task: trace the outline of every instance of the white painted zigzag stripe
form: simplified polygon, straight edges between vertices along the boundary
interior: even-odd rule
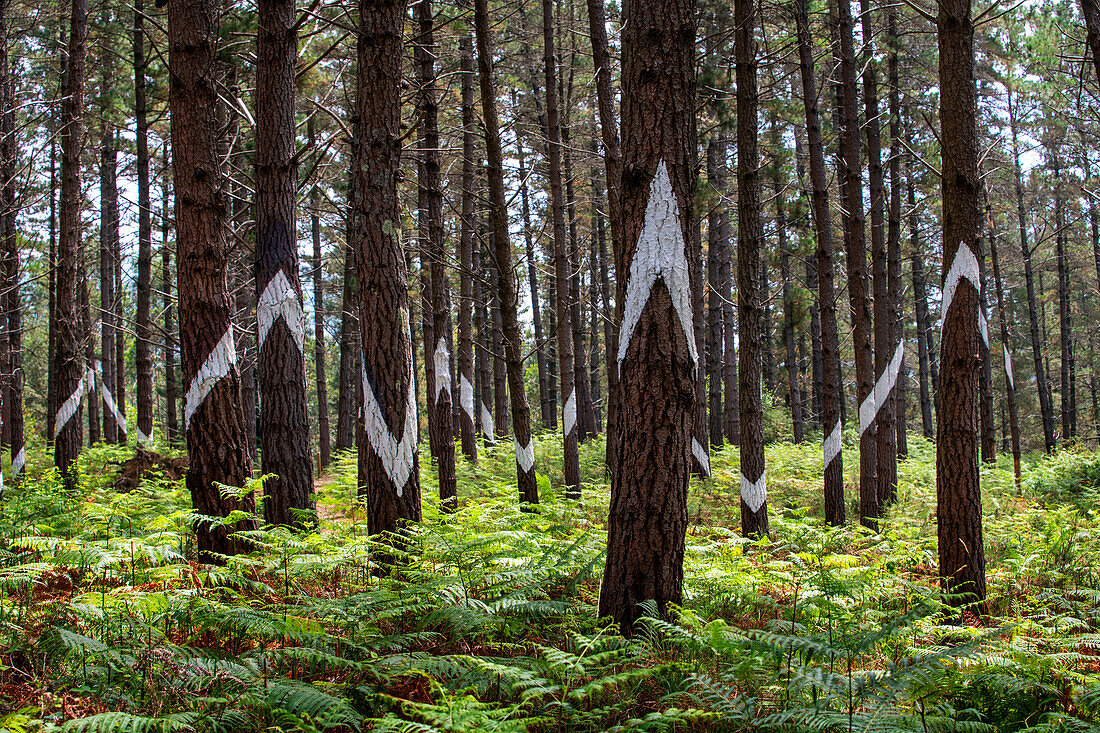
[[[73,417],[79,408],[83,398],[84,393],[87,388],[87,377],[83,376],[78,382],[73,392],[59,408],[55,416],[54,437],[55,441],[67,424]]]
[[[841,453],[842,449],[842,425],[839,419],[830,434],[825,440],[823,444],[823,466],[827,468]]]
[[[669,291],[673,306],[677,313],[694,363],[698,365],[698,355],[695,342],[690,289],[690,270],[685,252],[685,245],[678,206],[666,165],[662,159],[651,182],[642,231],[638,240],[627,283],[623,318],[619,340],[618,362],[620,366],[625,356],[632,336],[658,277],[662,278]]]
[[[283,318],[299,349],[299,353],[304,353],[304,315],[299,297],[283,271],[279,270],[266,286],[258,301],[257,308],[258,342],[261,350],[269,332],[278,318]]]
[[[990,339],[987,320],[984,313],[979,308],[979,324],[980,334],[987,349],[990,347]]]
[[[564,431],[563,435],[566,437],[574,430],[576,423],[576,393],[575,386],[570,395],[563,408],[563,423]]]
[[[976,291],[980,292],[979,264],[973,252],[965,242],[960,242],[956,255],[944,280],[943,289],[942,311],[940,325],[941,332],[960,280],[965,279],[969,280]],[[980,322],[985,319],[979,318]]]
[[[711,476],[711,471],[708,451],[697,439],[692,438],[692,451],[693,455],[706,476]]]
[[[19,450],[12,461],[11,468],[12,476],[15,477],[19,475],[23,470],[25,466],[25,449],[21,446]]]
[[[1014,380],[1012,363],[1012,359],[1006,345],[1003,345],[1004,359],[1004,367],[1009,386],[1014,389]]]
[[[751,482],[745,477],[743,473],[740,476],[740,488],[741,498],[753,513],[757,513],[766,501],[766,472],[765,470],[755,482]]]
[[[466,375],[461,373],[460,378],[460,399],[462,408],[468,416],[471,423],[476,424],[476,417],[474,407],[474,401],[473,388]]]
[[[865,399],[859,409],[860,421],[860,436],[864,433],[877,416],[878,412],[885,403],[896,384],[904,354],[904,340],[898,342],[898,344],[892,357],[886,369],[877,381],[873,390]]]
[[[364,428],[370,444],[381,460],[386,473],[395,486],[399,497],[403,495],[403,491],[412,472],[415,452],[417,448],[417,419],[414,375],[410,364],[408,391],[404,419],[404,429],[400,441],[395,437],[389,427],[367,377],[365,364],[362,371],[364,402]]]
[[[437,404],[442,394],[445,390],[449,398],[451,395],[451,377],[449,353],[446,342],[445,337],[441,336],[438,341],[434,354],[434,361],[436,393],[435,397]]]
[[[529,473],[533,468],[535,461],[535,454],[533,442],[533,437],[530,438],[526,447],[522,446],[518,441],[514,441],[515,451],[517,463],[524,473]]]
[[[185,430],[189,429],[190,422],[194,414],[219,381],[229,375],[236,362],[236,355],[232,325],[230,323],[228,329],[212,350],[193,379],[186,393],[184,415]],[[149,439],[138,428],[137,433],[139,440],[144,441]]]
[[[127,424],[126,419],[118,407],[106,383],[102,378],[102,366],[100,362],[97,362],[97,368],[100,372],[100,384],[101,393],[104,404],[114,417],[116,423],[124,433],[127,429]]]
[[[492,415],[486,405],[482,402],[481,411],[482,432],[486,440],[490,443],[495,443],[494,427],[494,423]]]
[[[151,440],[151,436],[145,434],[141,429],[141,428],[135,425],[135,439],[140,443],[146,443]]]

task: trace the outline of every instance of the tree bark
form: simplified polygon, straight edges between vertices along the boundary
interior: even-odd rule
[[[313,473],[305,372],[305,325],[297,243],[296,198],[298,183],[295,122],[297,40],[295,0],[258,0],[256,124],[256,239],[254,266],[258,332],[258,380],[262,408],[259,423],[262,473],[276,475],[265,482],[264,519],[270,524],[302,526],[299,513],[313,509]]]
[[[708,213],[708,248],[707,267],[708,285],[706,365],[708,380],[709,428],[709,440],[713,447],[720,448],[723,443],[722,381],[724,336],[721,272],[723,260],[728,261],[728,208],[722,198],[725,193],[726,179],[725,143],[717,135],[707,142],[707,176],[714,198]]]
[[[397,186],[400,173],[401,62],[402,38],[406,5],[405,0],[360,0],[356,113],[360,127],[354,151],[356,250],[362,358],[364,436],[359,442],[359,496],[367,502],[369,534],[400,531],[406,523],[421,521],[421,507],[417,441],[417,421],[406,257],[400,239],[400,214]]]
[[[331,461],[331,434],[328,398],[328,387],[325,348],[323,264],[320,218],[321,195],[317,180],[320,175],[321,157],[319,153],[314,166],[314,179],[311,186],[310,201],[311,238],[313,247],[312,258],[312,275],[314,310],[314,353],[317,405],[319,462],[318,469],[323,472]],[[307,121],[307,132],[311,149],[316,147],[316,140],[313,116]]]
[[[475,159],[476,155],[474,93],[475,77],[472,42],[468,31],[460,37],[461,91],[461,108],[463,139],[463,153],[461,187],[459,251],[460,264],[459,331],[458,365],[460,388],[460,430],[462,451],[466,458],[476,463],[478,458],[477,447],[477,404],[474,399],[473,385],[477,381],[474,372],[473,337],[474,252],[475,226]]]
[[[528,266],[528,279],[531,296],[533,325],[536,344],[535,349],[538,374],[541,419],[544,426],[549,426],[555,423],[554,417],[555,405],[550,402],[549,397],[544,332],[539,294],[536,258],[532,232],[530,208],[522,133],[518,120],[516,124],[516,148],[518,161],[525,247]]]
[[[1007,407],[1015,483],[1020,489],[1022,479],[1019,423],[1012,360],[1012,351],[1009,346],[1010,338],[1003,285],[998,255],[996,237],[991,209],[987,206],[987,216],[990,235],[990,251],[997,302],[997,308],[1003,352],[1003,367],[1005,375]]]
[[[578,399],[574,359],[574,332],[572,321],[574,315],[570,301],[570,272],[572,268],[566,242],[565,204],[563,195],[561,150],[562,144],[557,94],[557,77],[554,45],[553,0],[542,0],[543,16],[544,56],[549,168],[556,286],[556,302],[557,352],[563,402],[563,442],[564,460],[563,471],[567,494],[571,498],[580,498],[579,433],[578,417],[583,417]]]
[[[338,387],[337,422],[334,448],[336,452],[350,450],[355,447],[360,401],[357,397],[361,384],[357,376],[361,371],[361,355],[358,316],[358,292],[356,276],[355,251],[358,248],[351,233],[358,227],[354,224],[355,196],[349,191],[348,240],[344,253],[343,282],[341,299],[340,360]]]
[[[5,412],[4,419],[9,427],[12,479],[19,480],[25,463],[23,409],[22,328],[21,317],[20,254],[16,225],[16,219],[19,207],[16,190],[16,168],[18,157],[15,129],[15,86],[9,52],[9,0],[0,0],[0,249],[3,257],[4,297],[3,307],[5,319],[3,325],[7,332],[10,372],[3,401]]]
[[[1060,385],[1061,415],[1063,440],[1072,440],[1076,435],[1075,402],[1073,395],[1072,374],[1073,370],[1072,331],[1072,324],[1066,250],[1065,221],[1063,198],[1060,152],[1057,145],[1048,147],[1054,178],[1054,190],[1056,261],[1058,281],[1060,363],[1061,380]]]
[[[164,353],[165,379],[166,421],[167,441],[173,445],[178,439],[177,395],[176,367],[175,360],[178,347],[178,337],[174,317],[174,301],[172,284],[171,251],[169,244],[170,221],[168,181],[170,171],[167,142],[163,152],[161,223],[161,259],[165,340]],[[116,402],[121,410],[125,409],[120,396],[116,393]],[[120,354],[117,363],[121,373],[123,363]],[[117,343],[121,344],[122,334],[120,332]]]
[[[215,66],[215,9],[213,0],[169,0],[168,17],[171,125],[176,216],[182,376],[188,384],[184,416],[189,458],[186,481],[196,513],[223,518],[236,509],[251,512],[254,508],[252,495],[223,495],[216,484],[243,488],[251,473],[240,401],[240,386],[231,320],[232,306],[226,286],[228,249],[225,238],[227,207],[225,184],[219,160]],[[232,526],[196,524],[197,543],[201,560],[217,561],[220,556],[246,550],[245,543],[231,535],[237,529],[253,528],[255,524],[247,519]]]
[[[843,0],[833,0],[837,18],[836,32],[840,51],[840,88],[839,92],[841,135],[840,169],[844,234],[847,258],[849,300],[852,318],[856,374],[856,396],[859,407],[860,437],[860,520],[865,526],[876,527],[880,512],[877,484],[877,438],[873,412],[875,379],[871,303],[868,291],[867,261],[864,234],[863,189],[860,162],[859,125],[857,103],[856,66],[853,38],[853,24],[848,3]]]
[[[902,301],[903,289],[901,269],[901,188],[902,132],[896,7],[888,6],[887,12],[889,106],[891,149],[888,163],[890,180],[890,201],[887,224],[887,241],[888,313],[890,325],[890,343],[898,345],[900,355],[897,380],[889,415],[883,418],[884,430],[888,418],[892,416],[894,423],[895,456],[907,457],[906,410],[905,394],[907,369],[905,358]],[[889,484],[888,503],[896,501],[896,460],[893,460],[895,473],[893,482]]]
[[[906,168],[908,219],[908,224],[910,235],[910,253],[914,298],[914,306],[918,346],[918,365],[920,400],[923,434],[926,439],[933,440],[935,433],[933,418],[933,395],[936,379],[932,374],[931,368],[933,344],[928,306],[926,283],[914,189],[914,175],[907,162]]]
[[[1055,447],[1053,406],[1047,383],[1047,371],[1044,365],[1032,262],[1032,250],[1028,241],[1026,211],[1024,205],[1023,188],[1014,101],[1011,87],[1007,91],[1007,109],[1012,142],[1017,216],[1019,229],[1020,244],[1023,257],[1030,327],[1031,346],[1043,428],[1045,450],[1048,454],[1052,453]]]
[[[695,370],[699,368],[691,309],[694,248],[690,247],[696,163],[694,82],[695,3],[691,0],[637,0],[631,3],[623,34],[622,115],[621,239],[615,256],[618,285],[617,299],[621,326],[618,344],[618,415],[611,428],[619,433],[613,441],[607,560],[600,594],[599,615],[612,617],[629,634],[641,611],[638,604],[652,599],[663,616],[682,600],[687,491],[692,463],[691,448],[696,396]]]
[[[508,389],[512,410],[512,426],[516,451],[518,483],[520,502],[538,504],[533,437],[530,425],[530,411],[526,395],[522,353],[523,345],[518,320],[518,308],[503,178],[503,161],[493,80],[487,0],[475,0],[475,28],[481,97],[486,144],[490,212],[494,234],[493,239],[499,285],[498,289],[508,381]]]
[[[141,0],[137,0],[135,7],[135,23],[133,41],[133,60],[135,72],[135,102],[138,192],[138,266],[135,341],[137,436],[141,441],[152,437],[153,425],[153,381],[151,308],[152,286],[152,242],[150,177],[150,159],[148,147],[148,129],[145,81],[146,63],[144,55],[143,10]]]
[[[457,508],[450,347],[452,329],[447,277],[444,265],[446,257],[444,241],[443,198],[440,167],[441,159],[438,123],[438,106],[435,73],[435,48],[433,30],[433,19],[430,0],[420,0],[417,8],[418,40],[416,47],[420,86],[421,140],[422,156],[418,181],[421,196],[418,217],[420,221],[421,253],[426,254],[430,271],[432,336],[435,341],[425,359],[435,368],[429,371],[434,378],[434,388],[427,396],[430,417],[435,426],[437,448],[434,453],[438,473],[439,495],[445,509],[450,510]]]
[[[72,0],[70,29],[61,122],[61,188],[59,200],[59,233],[56,274],[56,324],[55,351],[51,369],[55,376],[54,461],[67,488],[75,487],[76,478],[71,468],[79,453],[83,440],[82,415],[83,392],[85,387],[83,357],[79,345],[77,311],[80,244],[81,172],[80,161],[84,135],[84,105],[86,42],[88,26],[87,0]]]
[[[100,228],[99,267],[101,335],[100,342],[100,357],[101,369],[98,375],[102,408],[104,441],[118,444],[120,424],[113,411],[114,401],[112,393],[117,382],[115,365],[117,324],[114,254],[119,250],[119,227],[117,173],[117,148],[114,128],[105,114],[100,155]]]
[[[779,157],[782,146],[777,118],[773,112],[771,123],[773,153],[776,157],[772,166],[772,180],[775,197],[777,246],[780,254],[783,307],[783,328],[788,389],[788,400],[792,418],[792,430],[794,442],[798,445],[804,441],[804,423],[795,334],[795,327],[791,287],[790,254],[788,250],[787,233],[787,220],[785,194],[780,168],[781,164]]]
[[[799,48],[799,58],[809,155],[813,212],[815,225],[818,299],[821,322],[823,456],[824,474],[824,497],[826,521],[835,526],[843,525],[845,520],[841,405],[844,399],[840,371],[840,357],[835,294],[832,225],[828,196],[828,181],[821,127],[812,40],[805,0],[795,0],[794,4]]]
[[[986,585],[978,459],[978,360],[980,283],[974,248],[981,236],[980,181],[978,172],[977,97],[974,73],[973,25],[969,0],[942,0],[937,17],[939,56],[940,109],[942,152],[944,317],[937,431],[937,515],[940,576],[953,606],[969,605],[981,615],[985,614]]]

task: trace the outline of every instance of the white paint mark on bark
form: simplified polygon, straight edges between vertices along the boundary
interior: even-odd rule
[[[473,387],[465,374],[460,374],[460,399],[462,408],[469,418],[471,424],[476,424],[476,417],[474,407],[474,402]]]
[[[449,353],[447,346],[445,337],[441,336],[438,341],[434,354],[434,359],[436,394],[435,397],[437,404],[443,392],[447,393],[449,399],[451,395],[451,377]]]
[[[568,437],[575,427],[576,423],[576,393],[575,386],[570,395],[563,408],[563,418],[564,436]]]
[[[533,440],[531,436],[526,447],[522,446],[518,441],[514,441],[515,451],[517,463],[524,473],[529,473],[533,468],[535,461],[535,454]]]
[[[940,326],[941,332],[959,283],[964,278],[970,281],[975,290],[980,292],[979,265],[974,253],[965,242],[960,242],[956,255],[944,280],[943,288],[942,311]]]
[[[55,441],[60,434],[79,408],[86,388],[86,377],[82,377],[78,382],[76,387],[72,393],[59,408],[56,414],[54,430]]]
[[[494,427],[494,423],[492,415],[489,409],[483,402],[481,408],[481,422],[482,432],[487,442],[491,443],[495,443]]]
[[[219,381],[229,375],[236,362],[236,353],[232,325],[228,328],[204,362],[191,382],[185,397],[184,422],[186,431],[194,414]],[[139,440],[148,440],[148,436],[144,436],[139,428],[137,432]]]
[[[740,488],[741,498],[753,513],[757,513],[766,501],[766,471],[761,473],[760,477],[754,482],[749,481],[742,472],[740,476]]]
[[[1003,345],[1004,359],[1004,367],[1009,386],[1014,389],[1014,379],[1012,363],[1012,359],[1008,349],[1007,345]]]
[[[23,447],[20,448],[12,462],[11,469],[13,477],[18,476],[23,470],[25,466],[25,451]]]
[[[363,411],[365,432],[371,446],[379,457],[388,476],[393,483],[399,497],[403,495],[403,491],[412,472],[417,443],[417,420],[414,375],[410,364],[408,389],[404,418],[404,427],[400,441],[395,437],[386,421],[367,376],[365,364],[362,373],[364,401]]]
[[[623,320],[619,340],[618,362],[620,366],[625,356],[632,336],[658,277],[662,278],[669,291],[673,306],[676,311],[694,363],[698,364],[692,316],[690,286],[690,270],[687,259],[679,209],[664,160],[659,163],[651,184],[643,226],[634,254],[627,283]]]
[[[304,353],[304,316],[300,299],[283,271],[279,270],[271,279],[258,300],[257,309],[258,339],[259,346],[261,350],[269,332],[278,318],[283,318],[297,345],[300,353]]]
[[[904,340],[900,340],[892,357],[886,368],[877,381],[872,392],[866,397],[860,407],[860,435],[862,436],[876,418],[879,411],[896,385],[904,355]]]
[[[830,434],[825,440],[823,446],[823,466],[827,468],[841,453],[842,449],[842,425],[839,419]]]
[[[106,382],[102,379],[102,366],[101,362],[97,362],[96,367],[100,377],[100,387],[103,401],[106,407],[112,415],[117,425],[123,432],[127,432],[127,423],[126,418],[122,413],[114,400]]]
[[[700,467],[702,468],[704,475],[710,477],[711,471],[708,451],[697,439],[692,438],[692,453]]]

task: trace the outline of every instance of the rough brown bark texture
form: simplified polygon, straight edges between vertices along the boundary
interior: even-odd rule
[[[178,335],[175,324],[172,269],[171,268],[171,249],[169,245],[170,220],[169,207],[169,170],[167,142],[163,154],[161,221],[161,281],[163,297],[163,311],[165,338],[164,347],[166,419],[166,437],[171,444],[178,439],[176,355],[178,347]],[[124,410],[120,395],[115,397],[120,410]],[[116,360],[121,374],[123,362],[120,355]],[[118,343],[123,342],[120,333]]]
[[[331,461],[331,433],[328,397],[328,385],[326,361],[326,340],[324,324],[325,313],[323,276],[324,266],[322,247],[320,220],[321,195],[316,176],[311,186],[310,203],[311,236],[313,248],[311,261],[314,309],[314,369],[316,385],[318,432],[319,470],[324,471]],[[316,147],[316,134],[312,115],[307,123],[310,146]],[[317,156],[314,168],[314,175],[319,177],[320,173],[321,155]]]
[[[77,313],[80,242],[81,155],[84,133],[83,117],[87,28],[87,0],[72,0],[71,19],[61,122],[61,188],[59,200],[59,232],[56,273],[56,329],[54,358],[50,368],[55,376],[54,460],[68,487],[76,484],[70,469],[80,450],[83,439],[82,418],[83,360],[79,342]]]
[[[993,271],[997,302],[997,308],[1004,362],[1003,367],[1005,374],[1007,407],[1009,422],[1009,429],[1015,481],[1018,488],[1021,484],[1021,455],[1019,426],[1012,358],[1012,353],[1005,302],[1005,298],[998,253],[995,228],[991,210],[987,209],[990,236],[989,240],[991,260]]]
[[[472,42],[468,31],[460,37],[461,91],[461,107],[463,138],[463,153],[461,187],[459,247],[460,267],[458,365],[460,405],[460,431],[462,452],[468,460],[477,462],[477,419],[478,409],[474,393],[473,321],[475,210],[475,159],[476,155],[474,93],[475,78]]]
[[[298,177],[296,157],[295,82],[297,43],[295,0],[259,0],[258,9],[256,123],[256,188],[255,209],[257,238],[254,255],[255,293],[257,300],[258,348],[257,374],[261,405],[259,420],[262,473],[275,475],[264,483],[264,517],[269,524],[302,525],[302,519],[296,513],[313,509],[313,474],[305,370],[305,330],[298,256],[296,212]]]
[[[695,3],[691,0],[640,0],[631,3],[623,34],[622,115],[621,242],[615,253],[618,305],[622,326],[619,336],[618,416],[610,429],[619,431],[610,448],[612,482],[608,529],[608,551],[599,604],[599,615],[613,617],[628,634],[641,612],[638,604],[653,599],[662,615],[682,600],[687,488],[691,469],[691,444],[696,395],[695,372],[698,366],[695,350],[689,278],[694,271],[689,244],[695,178],[694,81]]]
[[[708,288],[707,311],[706,367],[708,382],[709,438],[711,446],[719,448],[723,445],[722,380],[724,335],[722,314],[724,306],[721,295],[721,264],[728,256],[729,215],[728,208],[722,198],[725,193],[726,179],[725,143],[716,136],[708,142],[706,155],[707,177],[714,196],[708,216],[708,246],[707,269]]]
[[[844,396],[840,373],[839,339],[836,315],[836,297],[834,289],[834,271],[832,225],[829,203],[828,182],[818,104],[815,69],[806,0],[795,0],[795,13],[799,50],[800,71],[810,162],[812,204],[816,237],[816,256],[818,296],[821,324],[822,382],[822,424],[826,447],[824,471],[824,494],[826,521],[835,526],[843,525],[845,519],[843,460],[839,437],[842,430],[841,405]],[[828,441],[834,430],[838,431],[836,440]]]
[[[570,301],[570,275],[572,268],[566,242],[565,206],[562,181],[562,143],[558,104],[556,60],[554,54],[553,0],[542,0],[549,171],[553,228],[553,244],[556,280],[557,284],[555,305],[557,350],[563,409],[563,440],[564,462],[563,471],[567,494],[572,498],[580,498],[579,437],[581,431],[578,422],[580,402],[576,389],[578,380],[583,376],[575,372],[573,326],[574,313]]]
[[[117,174],[117,150],[114,128],[105,120],[100,157],[100,222],[99,263],[101,336],[100,341],[100,398],[102,402],[103,434],[105,442],[118,443],[120,427],[112,410],[113,399],[108,403],[109,392],[113,392],[116,381],[115,364],[116,308],[114,253],[118,250],[119,228]]]
[[[151,437],[153,429],[153,382],[151,309],[152,287],[152,241],[150,185],[149,174],[150,166],[145,78],[144,38],[142,26],[135,22],[133,42],[133,59],[135,71],[135,101],[138,191],[138,262],[135,352],[137,427],[137,436]],[[143,12],[139,4],[135,9],[135,20],[141,20]]]
[[[219,161],[215,65],[215,3],[211,0],[169,0],[168,17],[171,126],[176,216],[182,376],[187,389],[184,418],[189,457],[186,481],[196,513],[223,518],[235,509],[254,510],[252,495],[223,496],[216,483],[242,488],[251,473],[242,414],[231,319],[232,306],[227,289],[228,246],[226,242],[227,192]],[[247,548],[230,534],[235,530],[255,526],[246,520],[233,526],[198,523],[196,529],[199,558],[216,561],[218,554],[233,554]]]
[[[5,413],[3,417],[9,429],[12,478],[19,479],[24,463],[22,336],[20,286],[20,256],[16,227],[17,203],[15,179],[17,156],[14,113],[14,85],[9,58],[8,0],[1,0],[0,5],[0,247],[3,259],[4,312],[5,320],[1,326],[6,329],[9,352],[9,370],[3,402]]]
[[[523,369],[523,345],[518,320],[518,302],[508,225],[507,207],[503,179],[503,163],[493,78],[489,20],[486,0],[475,0],[475,30],[487,159],[487,173],[500,313],[511,410],[512,428],[516,450],[519,496],[521,502],[538,504],[538,495],[534,462],[534,446]]]
[[[942,150],[944,321],[941,342],[941,364],[937,434],[937,511],[940,576],[955,605],[973,603],[980,614],[985,612],[986,585],[978,459],[978,394],[979,288],[975,248],[981,235],[981,215],[979,207],[980,178],[978,173],[977,96],[974,73],[974,37],[970,0],[944,0],[939,4],[938,29],[941,134]]]
[[[338,383],[337,422],[334,449],[339,451],[352,449],[356,444],[357,427],[362,385],[359,375],[361,371],[361,354],[358,318],[358,291],[355,260],[355,253],[357,249],[358,225],[354,222],[357,208],[354,171],[349,174],[345,235],[346,241],[343,253],[340,338],[340,361]]]
[[[840,169],[844,236],[847,258],[849,300],[852,317],[856,373],[856,403],[860,413],[860,520],[866,526],[874,526],[880,513],[877,486],[877,440],[874,419],[863,406],[873,402],[875,377],[871,305],[864,228],[863,188],[860,164],[860,150],[855,57],[853,38],[853,23],[848,3],[844,0],[834,0],[840,56]]]
[[[538,283],[538,270],[532,228],[526,166],[521,127],[517,119],[516,124],[516,149],[520,182],[521,206],[529,289],[531,297],[533,327],[534,331],[541,418],[544,427],[554,424],[554,412],[556,408],[549,398],[547,358]]]
[[[359,0],[360,20],[358,43],[357,113],[359,129],[354,151],[356,251],[362,355],[364,433],[359,442],[359,496],[366,500],[369,533],[393,532],[421,518],[416,409],[406,256],[400,239],[400,213],[397,190],[400,167],[401,48],[406,3],[402,0]]]
[[[433,342],[425,354],[425,362],[432,364],[426,372],[433,376],[433,387],[426,396],[430,417],[434,423],[436,448],[433,452],[438,472],[439,494],[445,508],[457,508],[457,489],[455,471],[454,438],[450,348],[452,326],[447,276],[444,265],[446,257],[444,241],[443,198],[440,167],[441,159],[438,123],[438,95],[435,78],[435,52],[431,0],[420,0],[417,7],[418,41],[416,48],[420,86],[421,140],[421,156],[418,185],[420,196],[419,217],[422,259],[426,254],[430,271],[431,311],[424,320],[431,320]]]

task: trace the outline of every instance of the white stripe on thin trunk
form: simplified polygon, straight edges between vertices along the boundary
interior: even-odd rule
[[[563,418],[564,436],[568,437],[575,427],[576,423],[576,391],[574,387],[570,395],[563,408]]]
[[[830,434],[824,441],[823,446],[823,465],[826,469],[841,453],[842,449],[842,425],[839,419]]]
[[[531,436],[526,447],[522,446],[518,440],[514,441],[516,459],[517,463],[524,473],[529,473],[533,468],[535,461],[535,454],[533,440]]]
[[[474,406],[474,400],[473,387],[465,374],[460,374],[460,399],[462,408],[468,416],[471,423],[476,425],[476,418]]]
[[[711,475],[711,471],[708,451],[697,439],[692,438],[692,453],[705,475],[709,477]]]
[[[1011,355],[1006,345],[1003,345],[1004,359],[1004,367],[1009,386],[1014,389],[1014,379]]]
[[[489,409],[483,402],[481,408],[481,414],[482,432],[486,440],[490,443],[495,443],[494,427],[494,423],[492,415]]]
[[[690,270],[685,251],[685,243],[679,209],[665,162],[661,159],[651,183],[644,221],[631,264],[626,289],[624,312],[619,341],[618,361],[620,366],[625,356],[632,336],[658,277],[662,279],[669,291],[673,307],[676,311],[694,363],[698,364],[691,303]]]
[[[13,478],[19,475],[23,470],[25,466],[25,450],[22,445],[12,461],[11,470]]]
[[[892,357],[884,372],[877,381],[872,391],[861,404],[859,412],[860,418],[860,436],[864,433],[877,416],[878,412],[885,403],[896,384],[904,355],[904,340],[898,342],[898,344]]]
[[[445,337],[441,336],[438,341],[434,354],[435,384],[436,388],[435,400],[438,403],[443,392],[447,393],[449,399],[451,395],[451,377],[449,353],[447,346]]]
[[[82,377],[79,380],[76,387],[73,392],[58,409],[55,419],[54,432],[55,441],[62,431],[78,410],[82,400],[86,387],[86,378]]]

